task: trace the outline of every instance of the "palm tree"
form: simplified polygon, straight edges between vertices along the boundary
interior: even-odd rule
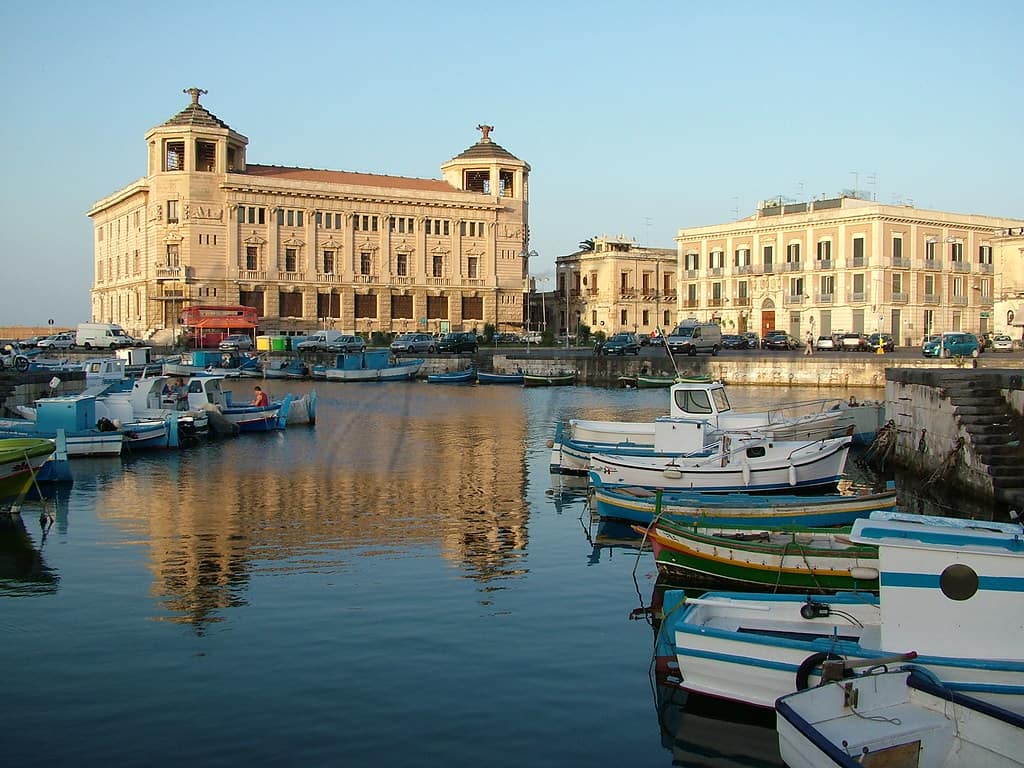
[[[589,252],[593,252],[595,245],[593,237],[592,237],[579,242],[579,247],[580,251]]]

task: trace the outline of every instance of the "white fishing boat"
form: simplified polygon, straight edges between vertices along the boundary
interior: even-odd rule
[[[1024,717],[944,687],[921,670],[911,667],[870,673],[834,681],[782,697],[776,703],[777,730],[781,757],[789,768],[822,768],[829,766],[860,768],[867,766],[914,766],[918,768],[1005,768],[1024,765]]]
[[[880,403],[862,404],[835,398],[784,404],[765,411],[735,411],[730,403],[723,383],[718,381],[684,380],[670,387],[670,415],[649,422],[603,421],[574,419],[556,425],[556,433],[549,445],[552,449],[550,469],[553,473],[586,474],[587,457],[593,453],[630,453],[637,455],[653,452],[687,452],[696,450],[716,433],[755,432],[776,440],[813,440],[850,435],[855,442],[869,442],[881,426],[884,410]],[[677,423],[689,421],[703,425],[703,435],[677,433],[669,435],[658,425],[673,421]]]
[[[175,429],[169,430],[167,447],[177,447],[182,441],[187,442],[207,437],[209,433],[209,420],[207,411],[197,408],[190,408],[186,399],[177,397],[178,379],[166,376],[156,376],[132,380],[130,389],[109,388],[97,398],[97,413],[121,424],[142,420],[175,420]],[[180,386],[185,387],[183,379]]]
[[[284,428],[287,423],[287,415],[293,396],[288,394],[283,400],[270,401],[263,405],[252,404],[234,400],[232,391],[223,388],[224,377],[218,376],[204,375],[192,377],[187,384],[186,404],[190,410],[216,410],[229,422],[237,426],[240,432],[267,431]]]
[[[94,456],[120,456],[124,443],[124,433],[108,420],[100,421],[96,411],[96,399],[105,387],[93,387],[80,393],[37,399],[34,409],[28,409],[35,418],[0,418],[0,437],[36,437],[56,440],[61,429],[66,437],[67,455],[71,457]]]
[[[855,523],[849,540],[879,547],[880,596],[858,593],[815,596],[712,591],[699,598],[688,598],[680,591],[666,592],[659,655],[670,654],[677,664],[682,687],[690,691],[762,707],[773,707],[777,698],[818,683],[822,664],[829,659],[869,660],[916,652],[915,664],[926,668],[948,687],[1020,713],[1024,712],[1024,653],[1019,642],[1024,633],[1024,542],[1020,525],[892,513],[876,513]]]
[[[650,456],[637,456],[620,453],[590,455],[589,478],[592,486],[630,486],[671,491],[730,492],[762,493],[771,492],[799,492],[835,490],[844,470],[851,442],[850,437],[834,438],[811,441],[777,441],[753,433],[745,435],[726,434],[705,450],[687,454],[658,454]]]

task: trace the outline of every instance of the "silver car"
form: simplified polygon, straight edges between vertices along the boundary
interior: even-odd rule
[[[253,343],[251,337],[245,334],[233,334],[226,337],[219,345],[219,349],[223,351],[235,350],[240,351],[248,351],[253,349]]]
[[[37,342],[36,347],[44,349],[73,349],[76,345],[76,338],[74,334],[70,333],[60,333],[48,337]]]
[[[405,353],[414,354],[427,352],[432,353],[436,351],[436,341],[433,336],[427,333],[403,333],[393,340],[390,346],[390,350],[394,353]]]

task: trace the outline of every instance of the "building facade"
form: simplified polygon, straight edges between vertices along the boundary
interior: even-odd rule
[[[620,332],[634,332],[649,335],[659,327],[671,326],[676,315],[677,281],[676,250],[639,247],[630,238],[602,236],[592,239],[592,247],[556,259],[557,294],[551,298],[558,311],[560,333],[574,336],[580,325],[589,327],[592,332],[603,332],[608,336]]]
[[[292,331],[326,327],[368,335],[374,332],[482,330],[488,323],[500,331],[522,329],[528,271],[528,200],[530,167],[490,139],[491,126],[480,125],[481,140],[441,166],[442,179],[425,179],[247,163],[247,139],[200,105],[201,89],[191,88],[191,103],[169,120],[147,132],[147,176],[97,202],[88,213],[94,224],[95,275],[91,293],[93,322],[119,322],[130,334],[163,342],[175,337],[182,309],[189,305],[243,305],[258,309],[261,329]]]
[[[676,238],[678,282],[675,311],[678,320],[690,317],[720,323],[726,332],[785,330],[799,338],[845,332],[891,333],[900,345],[919,344],[924,336],[942,331],[1004,332],[1007,320],[994,312],[1001,268],[996,255],[1010,248],[996,248],[1007,229],[1022,226],[1020,221],[996,217],[929,211],[901,205],[885,205],[851,196],[796,204],[762,203],[754,216],[726,224],[680,229]]]

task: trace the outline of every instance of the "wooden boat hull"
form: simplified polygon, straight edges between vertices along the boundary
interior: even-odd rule
[[[1024,740],[1024,717],[943,687],[919,669],[910,668],[866,674],[784,696],[775,704],[780,755],[789,768],[820,768],[824,766],[905,765],[974,768],[978,766],[1024,766],[1019,749]]]
[[[53,441],[40,438],[0,438],[0,502],[20,498],[31,486],[34,475],[57,449]]]
[[[552,374],[548,375],[536,374],[523,374],[523,386],[528,387],[561,386],[571,386],[576,384],[576,372],[565,374]]]
[[[770,441],[759,448],[747,447],[741,454],[733,453],[727,458],[719,454],[690,457],[627,457],[609,454],[592,454],[589,475],[591,485],[635,486],[656,489],[714,492],[742,492],[753,493],[834,490],[843,473],[851,442],[849,438],[837,438],[809,443]],[[764,454],[759,456],[752,452],[764,449]]]
[[[431,374],[427,376],[428,383],[449,384],[473,384],[476,380],[476,371],[473,367],[465,370],[459,371]]]
[[[649,530],[636,525],[635,530],[645,532],[652,544],[658,570],[664,574],[674,576],[696,573],[727,581],[758,585],[764,587],[821,591],[836,590],[878,590],[878,553],[876,547],[852,544],[843,534],[849,534],[849,529],[802,528],[785,531],[736,528],[678,526],[663,521],[654,523]]]
[[[657,516],[678,524],[710,526],[742,526],[752,528],[791,526],[819,527],[849,525],[876,510],[895,509],[896,491],[855,496],[829,495],[825,496],[761,495],[739,493],[725,494],[664,494],[659,507],[656,494],[646,489],[603,487],[595,488],[592,497],[595,511],[602,517],[647,525]]]
[[[524,382],[524,377],[522,373],[516,373],[506,374],[478,371],[477,374],[477,382],[480,384],[499,384],[522,385]]]
[[[350,370],[335,368],[327,368],[324,372],[324,377],[330,381],[353,382],[377,382],[410,380],[415,378],[422,368],[424,361],[420,359],[400,362],[394,365],[380,368],[367,368]]]

